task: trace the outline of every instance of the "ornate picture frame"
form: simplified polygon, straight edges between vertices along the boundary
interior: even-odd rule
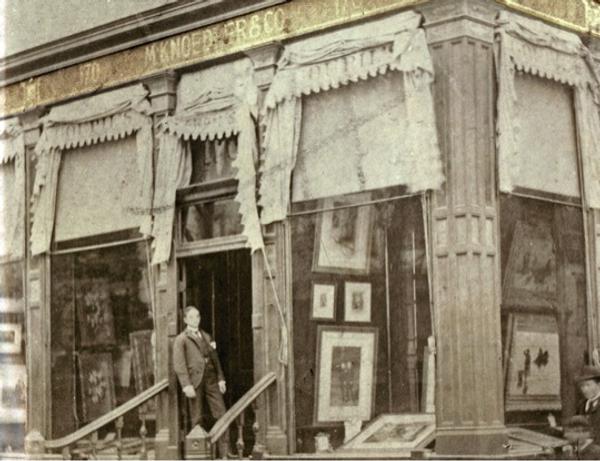
[[[344,321],[349,322],[371,322],[371,283],[365,282],[345,282],[344,287]]]
[[[509,315],[507,334],[508,349],[506,353],[505,370],[506,381],[505,390],[505,407],[507,411],[546,410],[557,410],[561,409],[560,339],[558,324],[556,317],[551,314],[514,313]]]
[[[324,325],[319,325],[317,332],[318,338],[316,363],[317,369],[315,384],[315,397],[314,420],[315,425],[333,425],[342,421],[357,419],[364,421],[371,420],[375,394],[378,338],[378,329],[374,327],[343,327]]]
[[[373,215],[372,207],[367,205],[357,206],[356,203],[367,202],[370,198],[370,193],[365,193],[358,196],[328,198],[321,200],[322,208],[329,211],[325,211],[318,214],[316,226],[313,262],[313,272],[321,272],[365,275],[369,273],[370,268]]]
[[[79,374],[82,397],[82,414],[84,422],[89,422],[109,412],[114,409],[116,400],[114,382],[112,357],[111,353],[94,353],[82,352],[78,354]]]
[[[321,283],[313,282],[312,285],[311,320],[335,320],[335,310],[336,288],[336,284],[332,283]]]

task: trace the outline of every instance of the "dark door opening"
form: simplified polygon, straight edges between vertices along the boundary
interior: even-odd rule
[[[235,250],[190,258],[185,260],[186,281],[185,305],[195,305],[201,313],[201,328],[209,333],[217,344],[217,351],[227,383],[227,391],[224,396],[226,407],[230,408],[236,402],[252,387],[254,381],[253,368],[252,300],[251,258],[250,252],[246,250]],[[250,450],[254,443],[252,428],[254,421],[254,414],[251,408],[245,414],[244,429],[243,433],[246,450]],[[237,428],[234,423],[231,427],[230,440],[233,448],[238,437]],[[206,431],[212,426],[214,420],[207,416],[204,422]],[[188,419],[186,430],[190,430]]]

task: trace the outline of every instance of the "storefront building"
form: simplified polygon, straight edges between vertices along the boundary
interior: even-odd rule
[[[315,453],[392,456],[447,455],[533,456],[560,446],[557,438],[535,439],[535,433],[560,436],[554,427],[576,413],[579,399],[573,379],[584,364],[600,363],[598,321],[600,210],[600,82],[594,19],[600,10],[593,2],[572,0],[565,11],[544,1],[295,0],[254,2],[239,10],[225,1],[213,8],[198,2],[183,14],[180,5],[164,6],[148,15],[147,38],[110,28],[93,30],[107,52],[92,56],[93,40],[60,69],[46,56],[24,53],[6,58],[0,131],[0,178],[3,186],[0,319],[2,374],[1,424],[8,429],[3,449],[23,449],[34,456],[51,452],[69,455],[143,453],[157,459],[206,456],[226,429],[241,455]],[[228,384],[225,400],[230,412],[205,431],[190,427],[186,401],[173,371],[171,344],[183,327],[183,308],[189,304],[200,308],[203,328],[213,336]],[[74,51],[78,38],[62,40],[63,51]]]

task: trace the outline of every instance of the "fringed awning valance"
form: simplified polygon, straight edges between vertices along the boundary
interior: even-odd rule
[[[160,130],[181,138],[186,141],[191,140],[211,141],[230,137],[239,133],[240,129],[238,121],[240,116],[239,112],[244,109],[233,96],[221,96],[217,99],[211,99],[215,94],[206,94],[201,97],[207,102],[204,104],[200,103],[190,107],[174,116],[166,119],[160,124]]]
[[[272,109],[286,99],[295,98],[332,89],[384,74],[391,69],[410,73],[420,71],[433,75],[433,66],[429,56],[424,30],[418,28],[422,18],[412,11],[381,20],[375,24],[369,23],[325,34],[295,43],[286,48],[278,63],[278,70],[266,97],[265,104],[266,109]]]
[[[575,129],[579,135],[583,165],[584,188],[587,202],[591,207],[600,207],[600,175],[595,172],[600,170],[600,152],[596,148],[600,134],[600,120],[598,120],[598,95],[599,83],[596,70],[589,51],[575,34],[555,28],[536,20],[525,18],[509,12],[503,12],[498,19],[496,33],[496,51],[498,90],[497,148],[499,160],[499,175],[500,191],[512,192],[521,174],[521,166],[525,164],[524,157],[528,155],[522,145],[522,135],[523,115],[519,113],[519,104],[515,81],[517,72],[523,72],[538,77],[574,87],[575,91]],[[527,151],[536,147],[529,145]]]
[[[261,222],[267,224],[285,219],[288,209],[291,179],[298,155],[311,155],[314,167],[306,174],[322,175],[324,170],[335,177],[336,170],[331,171],[330,165],[336,163],[331,152],[309,153],[305,146],[312,143],[321,146],[328,136],[326,130],[313,123],[313,132],[301,133],[308,124],[303,121],[303,97],[384,75],[389,71],[399,71],[401,78],[390,85],[379,85],[376,89],[388,88],[399,101],[382,112],[386,121],[396,120],[406,126],[401,130],[394,130],[389,122],[383,141],[388,148],[378,149],[374,152],[363,143],[352,146],[357,162],[349,166],[353,176],[350,180],[341,173],[332,182],[358,185],[345,187],[344,194],[372,188],[398,185],[398,178],[408,178],[407,187],[413,191],[439,188],[444,181],[437,138],[431,86],[434,71],[424,31],[420,28],[421,16],[413,12],[405,12],[390,17],[301,40],[288,46],[278,64],[278,69],[265,100],[265,145],[260,192]],[[377,115],[364,113],[364,107],[356,107],[348,126],[359,126],[352,134],[364,129]],[[381,165],[378,173],[370,178],[364,177],[363,160]],[[334,193],[341,191],[322,184],[311,184],[308,195],[315,197],[327,189]],[[376,91],[355,84],[353,91]],[[320,138],[307,143],[306,136]],[[350,137],[340,136],[340,141],[349,142]],[[317,166],[317,157],[322,157],[324,161]],[[407,172],[406,165],[418,170]],[[378,137],[372,131],[370,137]]]
[[[25,157],[25,147],[23,130],[17,118],[0,121],[0,260],[16,260],[24,257],[24,221],[25,199],[24,191],[25,175],[24,163]]]
[[[52,108],[49,114],[41,119],[43,126],[43,131],[35,150],[39,155],[52,149],[65,149],[85,146],[97,143],[120,139],[133,134],[138,130],[151,124],[151,119],[148,115],[150,109],[150,105],[147,99],[148,92],[141,84],[104,93]]]
[[[15,160],[17,155],[24,155],[24,146],[23,131],[18,119],[0,120],[0,165]]]
[[[157,171],[156,189],[153,208],[161,211],[155,218],[152,234],[154,238],[153,264],[167,262],[171,254],[173,220],[175,216],[175,206],[176,190],[189,184],[191,176],[191,152],[188,141],[193,140],[209,141],[220,140],[237,136],[237,155],[232,165],[238,182],[238,192],[235,199],[239,204],[244,234],[252,251],[261,248],[263,244],[256,203],[256,179],[255,164],[258,156],[255,120],[257,115],[258,89],[254,81],[254,68],[249,58],[239,60],[183,76],[178,89],[178,109],[173,116],[165,118],[158,127],[160,143]]]
[[[37,166],[33,194],[33,221],[31,241],[33,255],[40,254],[49,250],[52,239],[56,209],[56,196],[62,151],[85,147],[94,144],[118,140],[136,134],[136,171],[138,175],[139,191],[132,197],[123,197],[123,207],[138,215],[141,233],[149,234],[151,225],[152,177],[152,158],[153,152],[152,119],[149,113],[150,105],[147,99],[148,91],[141,85],[134,85],[58,106],[52,108],[49,114],[41,119],[43,130],[35,149],[39,158]]]

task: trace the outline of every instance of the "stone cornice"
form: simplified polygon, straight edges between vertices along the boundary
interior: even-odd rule
[[[212,24],[279,4],[290,0],[245,0],[242,7],[229,0],[206,0],[170,3],[54,41],[0,59],[0,86],[4,86],[76,64],[88,61],[134,47],[153,42],[169,36],[180,34]]]

